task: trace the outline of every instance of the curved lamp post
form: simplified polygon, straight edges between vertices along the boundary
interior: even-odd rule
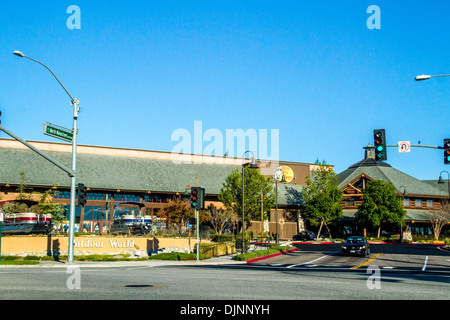
[[[275,180],[276,188],[276,205],[275,209],[276,237],[276,244],[277,246],[279,242],[278,235],[278,181],[285,183],[286,181],[284,173],[282,169],[281,168],[277,168],[274,172],[274,174],[273,176]]]
[[[252,155],[250,162],[242,164],[242,255],[244,252],[245,236],[244,231],[245,233],[245,219],[244,221],[245,215],[244,207],[245,189],[245,185],[244,170],[246,166],[249,166],[249,168],[253,168],[257,169],[258,167],[257,162],[252,151],[245,151],[243,155],[243,159],[247,152],[250,152]]]
[[[450,199],[450,176],[449,172],[445,171],[441,171],[438,182],[436,183],[443,184],[445,183],[442,177],[442,173],[444,172],[447,173],[448,177],[447,183],[448,187],[449,197]]]
[[[415,77],[416,82],[417,81],[420,81],[427,80],[433,77],[443,77],[450,76],[450,74],[445,74],[443,75],[419,75]]]
[[[72,167],[71,184],[70,207],[69,233],[68,256],[68,262],[73,264],[74,254],[74,228],[75,214],[76,172],[76,158],[77,136],[77,121],[79,109],[79,100],[71,95],[53,72],[51,69],[41,62],[27,56],[21,52],[17,50],[13,52],[16,56],[29,59],[45,67],[55,78],[71,99],[71,104],[73,107],[73,132],[72,147]]]

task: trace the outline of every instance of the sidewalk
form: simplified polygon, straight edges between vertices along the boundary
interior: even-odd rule
[[[245,261],[239,261],[233,260],[233,255],[229,255],[225,256],[215,257],[203,260],[186,260],[180,261],[162,260],[128,261],[109,261],[105,262],[101,261],[97,262],[87,261],[75,261],[72,263],[53,261],[42,261],[38,264],[32,265],[0,265],[0,270],[3,268],[66,268],[70,266],[74,267],[75,266],[82,268],[132,268],[137,267],[148,268],[162,266],[176,266],[191,265],[195,266],[208,265],[242,264],[245,264]]]

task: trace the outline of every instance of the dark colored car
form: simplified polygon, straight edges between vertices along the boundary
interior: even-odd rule
[[[308,240],[314,240],[318,237],[317,236],[314,232],[308,231],[303,231],[301,232],[300,232],[296,235],[293,236],[293,240],[299,240],[303,241]]]
[[[351,254],[351,255],[355,255],[368,256],[370,253],[370,249],[369,244],[366,239],[362,236],[352,236],[347,238],[345,243],[343,243],[341,249],[342,255]]]

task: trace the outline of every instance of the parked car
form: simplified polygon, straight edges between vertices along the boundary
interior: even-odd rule
[[[351,236],[346,239],[345,243],[343,243],[341,249],[342,255],[350,254],[355,255],[368,256],[370,253],[370,249],[369,244],[366,239],[362,236]]]
[[[317,236],[314,232],[308,231],[302,231],[296,235],[293,236],[293,239],[294,241],[299,240],[303,241],[308,240],[316,240]]]

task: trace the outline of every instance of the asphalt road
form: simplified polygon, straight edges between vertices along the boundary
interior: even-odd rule
[[[265,265],[279,266],[286,268],[301,268],[305,269],[318,268],[352,269],[352,270],[370,266],[376,266],[385,271],[389,270],[413,272],[419,271],[434,272],[445,272],[450,273],[450,251],[442,249],[440,246],[425,244],[370,244],[370,257],[350,256],[343,256],[340,251],[341,244],[294,244],[300,250],[268,259],[263,260],[258,264]]]
[[[98,263],[95,267],[91,264],[67,266],[63,264],[34,267],[13,267],[1,266],[0,271],[0,300],[136,300],[178,300],[171,311],[178,312],[181,304],[196,301],[212,300],[219,301],[251,301],[323,299],[332,300],[421,300],[450,299],[450,252],[441,250],[434,246],[390,245],[372,246],[371,257],[367,258],[341,256],[337,251],[340,245],[301,245],[298,251],[250,264],[206,264],[201,262],[182,266],[178,264],[145,262],[125,264]],[[371,266],[376,266],[374,270],[367,270]],[[147,304],[148,308],[157,306]]]

